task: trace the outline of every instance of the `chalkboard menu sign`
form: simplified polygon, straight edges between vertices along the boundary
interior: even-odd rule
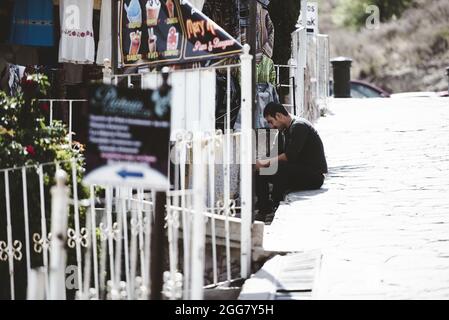
[[[169,91],[163,95],[158,91],[121,88],[108,85],[97,85],[91,87],[89,92],[88,139],[86,154],[86,174],[85,183],[92,184],[149,188],[165,190],[169,187],[168,177],[168,169],[171,104]]]
[[[188,1],[182,0],[121,0],[120,21],[120,39],[122,62],[124,66],[178,64],[218,59],[225,57],[237,55],[242,52],[242,45],[214,22],[202,13],[194,8]]]

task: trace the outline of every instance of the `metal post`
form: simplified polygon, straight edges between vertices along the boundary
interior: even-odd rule
[[[300,89],[299,94],[301,111],[300,114],[303,115],[306,109],[306,105],[305,78],[305,70],[307,66],[307,32],[307,0],[301,0],[302,25],[302,27],[299,33],[300,40],[299,55],[298,72],[299,70],[298,77],[298,81],[300,82],[299,89]]]
[[[289,78],[290,90],[289,94],[292,107],[292,111],[295,116],[297,115],[296,90],[296,77],[297,67],[298,69],[297,61],[293,58],[291,59],[290,59],[288,64],[289,66]],[[294,38],[292,34],[292,36],[294,42]]]
[[[90,199],[91,221],[91,228],[90,228],[92,240],[92,245],[91,245],[93,253],[93,258],[94,278],[94,285],[95,289],[96,299],[100,299],[99,284],[98,261],[97,245],[96,224],[96,220],[95,197],[95,187],[92,185],[90,188]]]
[[[56,185],[51,190],[52,201],[51,214],[51,231],[53,238],[51,242],[50,281],[49,300],[65,300],[66,298],[65,278],[66,258],[66,251],[65,251],[67,236],[68,206],[69,194],[69,189],[66,185],[67,175],[63,170],[58,170],[56,173]]]
[[[155,217],[154,226],[151,235],[151,259],[150,263],[151,265],[150,269],[151,275],[151,300],[162,300],[163,280],[164,267],[165,247],[164,245],[166,240],[164,234],[165,216],[166,192],[157,192],[155,201]]]
[[[35,269],[31,270],[29,280],[28,278],[27,296],[27,300],[45,300],[45,294],[46,272],[44,268],[39,268],[41,269]]]
[[[121,3],[117,0],[110,0],[111,2],[111,40],[111,66],[113,75],[117,74],[118,66],[118,27],[119,23],[118,22],[119,13],[118,4]]]
[[[78,193],[77,170],[77,165],[76,160],[72,160],[71,164],[72,174],[72,191],[74,215],[75,231],[75,244],[77,267],[77,275],[78,291],[82,292],[81,291],[83,281],[82,280],[82,259],[81,236],[80,216],[79,211]]]
[[[9,183],[9,171],[4,171],[5,191],[6,206],[7,216],[7,256],[9,266],[10,284],[10,290],[11,300],[15,300],[15,296],[14,273],[14,251],[12,231],[11,216],[10,196]]]
[[[193,214],[191,256],[191,294],[190,298],[193,300],[202,300],[204,295],[203,291],[204,283],[205,255],[205,219],[204,215],[206,202],[206,176],[205,153],[203,149],[203,138],[201,133],[194,134],[193,149],[193,205]]]
[[[31,272],[30,249],[30,228],[29,219],[28,202],[27,179],[27,174],[26,169],[24,166],[22,169],[22,184],[23,206],[24,214],[25,236],[25,240],[27,271],[27,278],[30,282]]]
[[[230,206],[231,208],[230,200],[230,185],[231,181],[230,174],[231,154],[232,150],[231,141],[231,106],[230,97],[231,93],[230,86],[230,80],[231,74],[229,66],[227,69],[227,119],[225,129],[225,135],[226,139],[224,151],[225,154],[224,159],[225,163],[223,167],[224,169],[223,180],[224,178],[224,196],[225,218],[225,233],[226,237],[225,241],[226,255],[226,262],[227,280],[230,281],[231,279],[231,258],[230,237],[229,230],[230,226],[229,222]]]
[[[54,101],[52,100],[50,100],[50,126],[54,125],[53,124],[53,105]]]
[[[103,83],[106,84],[112,84],[112,75],[111,62],[109,59],[105,59],[104,64],[104,68],[102,69],[103,73]]]
[[[44,185],[44,170],[42,165],[38,166],[39,188],[40,201],[41,221],[41,237],[42,243],[43,269],[45,272],[45,295],[48,296],[49,294],[49,287],[48,266],[48,247],[47,240],[50,241],[48,238],[46,219],[45,206],[45,201],[44,196],[45,198]]]
[[[73,104],[73,100],[70,100],[69,103],[69,139],[70,145],[72,144],[73,136]]]
[[[250,54],[250,49],[248,45],[245,45],[241,57],[241,93],[242,126],[241,156],[240,162],[241,164],[241,217],[242,221],[241,234],[241,278],[248,278],[251,271],[251,239],[253,192],[253,175],[252,158],[253,160],[252,131],[253,125],[252,108],[253,86],[250,78],[253,58]]]
[[[250,108],[251,112],[251,117],[249,121],[251,131],[255,130],[256,124],[256,119],[252,115],[256,114],[256,109],[257,105],[256,98],[256,59],[257,27],[257,5],[256,1],[250,1],[249,8],[249,38],[248,44],[251,47],[244,49],[244,54],[250,55],[254,58],[246,64],[246,74],[251,74],[252,78],[250,84],[249,92],[251,92],[249,96],[252,99],[249,101],[245,101],[246,108]],[[254,149],[249,149],[251,153],[251,159],[250,164],[252,164],[251,169],[251,180],[245,182],[251,187],[251,199],[246,201],[246,210],[250,210],[251,214],[251,224],[252,222],[252,216],[254,211],[253,202],[256,193],[255,176],[256,172],[255,163],[251,160],[256,158],[257,151],[255,147]],[[242,124],[244,123],[243,118],[243,108],[244,104],[242,103]],[[243,63],[242,61],[242,75],[243,73]],[[244,185],[242,180],[240,185]],[[251,65],[251,69],[249,69],[249,65]],[[243,94],[242,96],[242,100],[243,102]],[[248,100],[248,97],[244,98]],[[243,270],[241,270],[242,274]],[[243,125],[242,130],[243,132]],[[243,211],[242,216],[243,218]]]

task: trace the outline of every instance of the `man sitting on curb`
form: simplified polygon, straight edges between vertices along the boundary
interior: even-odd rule
[[[289,113],[283,105],[275,103],[269,103],[264,110],[264,116],[271,128],[279,130],[277,139],[278,149],[277,156],[270,159],[260,160],[256,162],[257,175],[256,176],[256,193],[258,200],[258,205],[259,213],[255,216],[256,220],[265,221],[267,215],[274,213],[280,202],[284,200],[285,194],[287,190],[292,190],[299,191],[320,189],[324,182],[325,175],[328,171],[326,158],[322,141],[318,133],[307,119],[296,118]],[[262,168],[268,168],[271,166],[276,166],[276,161],[278,169],[274,175],[263,175]],[[269,183],[273,183],[272,201],[269,200]]]

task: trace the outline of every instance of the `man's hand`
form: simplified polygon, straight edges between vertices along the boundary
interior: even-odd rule
[[[262,168],[268,168],[270,165],[270,160],[257,160],[256,163],[256,170],[258,171]]]

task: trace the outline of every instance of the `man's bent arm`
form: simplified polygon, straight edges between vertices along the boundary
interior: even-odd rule
[[[287,162],[288,160],[287,155],[284,153],[276,157],[260,161],[259,163],[261,163],[260,167],[262,167],[266,168],[270,167],[273,162]]]

